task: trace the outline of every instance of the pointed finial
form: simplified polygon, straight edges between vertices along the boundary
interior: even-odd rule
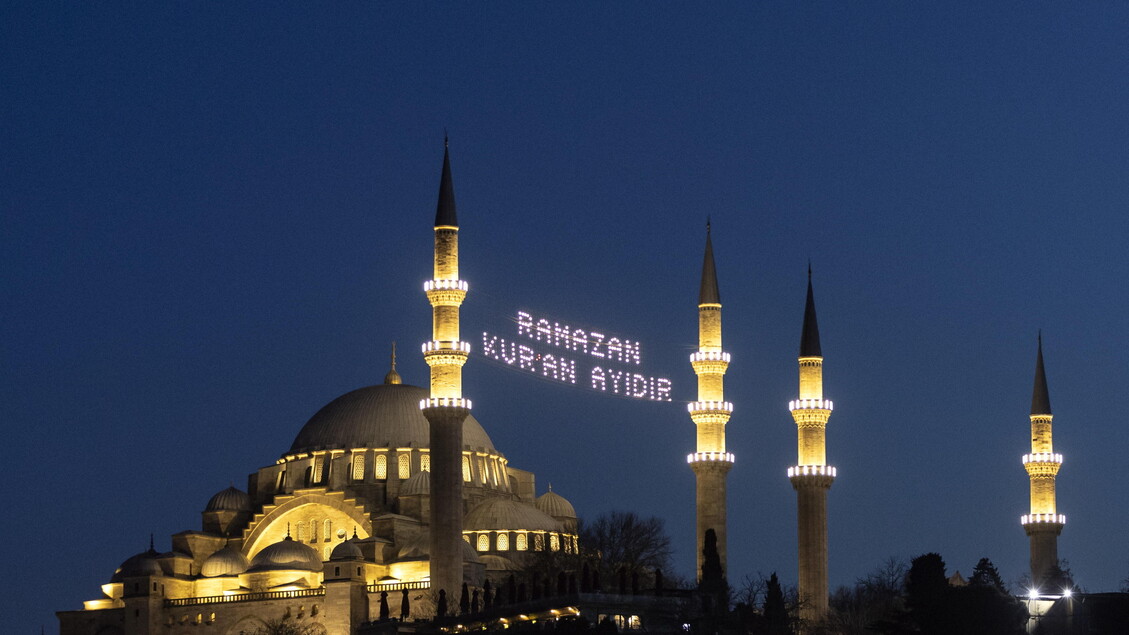
[[[355,540],[358,538],[357,529],[355,525],[353,529],[352,539]]]
[[[393,385],[402,384],[402,379],[396,369],[396,344],[393,340],[392,344],[391,361],[390,370],[386,375],[384,379],[384,384],[389,385]]]
[[[444,127],[444,145],[445,149],[449,148],[449,141],[448,132],[446,127]]]
[[[288,521],[287,526],[286,540],[290,540],[291,538],[291,525]]]
[[[552,484],[551,481],[548,485],[548,492],[552,492]]]
[[[707,217],[707,222],[706,227],[707,231],[707,235],[710,235],[711,231],[711,218],[708,214]]]
[[[810,257],[808,260],[808,280],[810,284],[812,277],[812,265]]]
[[[149,551],[155,551],[154,544],[154,535],[152,532],[150,535],[149,547]]]

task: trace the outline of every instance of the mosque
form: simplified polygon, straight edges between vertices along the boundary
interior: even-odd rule
[[[459,312],[470,286],[459,278],[458,228],[449,154],[445,148],[435,221],[434,277],[423,285],[433,312],[432,337],[421,348],[430,372],[430,388],[405,385],[396,369],[395,350],[384,383],[353,390],[326,404],[301,428],[290,447],[276,462],[249,475],[246,492],[233,486],[215,494],[203,507],[201,528],[172,535],[170,552],[158,552],[151,539],[148,550],[127,558],[82,610],[59,611],[60,635],[132,635],[205,633],[251,635],[271,621],[288,620],[327,635],[348,635],[369,629],[377,617],[427,618],[456,612],[464,589],[497,588],[535,554],[578,554],[577,515],[571,503],[550,489],[538,497],[534,473],[512,467],[471,412],[471,401],[462,394],[462,370],[471,349],[459,336]],[[797,428],[798,463],[786,471],[797,496],[798,592],[805,601],[803,619],[814,624],[828,611],[827,494],[838,471],[826,461],[826,430],[833,406],[823,393],[823,363],[810,271],[798,359],[798,398],[788,404]],[[724,397],[724,378],[731,356],[722,349],[721,301],[708,225],[698,307],[699,347],[689,358],[698,380],[698,400],[687,405],[696,430],[696,448],[686,459],[696,479],[697,546],[714,542],[716,559],[708,564],[701,549],[697,567],[704,585],[709,566],[719,578],[727,575],[726,479],[735,458],[726,445],[725,429],[734,407]],[[1020,520],[1030,540],[1032,580],[1039,584],[1052,578],[1057,561],[1057,538],[1066,522],[1055,506],[1055,479],[1063,458],[1051,447],[1051,415],[1040,338],[1031,413],[1032,451],[1022,459],[1031,480],[1031,512]],[[615,617],[620,627],[673,632],[682,628],[656,584],[655,597],[567,592],[574,605],[546,608],[544,617],[555,620],[563,610],[595,620]]]
[[[250,635],[267,621],[291,618],[330,635],[349,634],[380,615],[382,600],[393,615],[423,618],[434,616],[440,588],[455,611],[463,581],[474,588],[506,578],[529,552],[577,551],[577,517],[572,504],[552,490],[537,496],[534,473],[510,466],[459,393],[459,373],[468,349],[458,338],[458,306],[466,293],[466,283],[457,279],[457,229],[449,157],[445,151],[436,221],[436,279],[429,282],[427,295],[435,308],[435,338],[423,345],[432,376],[432,389],[405,384],[396,370],[395,350],[384,383],[350,391],[321,408],[298,432],[289,449],[276,462],[249,475],[246,492],[233,486],[215,494],[203,507],[200,529],[173,534],[170,551],[158,552],[151,539],[148,550],[126,558],[101,587],[102,597],[85,602],[82,610],[58,612],[61,635],[112,635],[202,633]]]

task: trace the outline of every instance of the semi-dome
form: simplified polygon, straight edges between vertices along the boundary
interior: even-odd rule
[[[426,495],[430,495],[430,473],[426,470],[421,470],[413,475],[403,482],[399,492],[398,496]]]
[[[249,567],[249,562],[245,555],[238,549],[229,545],[210,555],[202,564],[200,574],[204,577],[214,577],[238,575],[245,572]]]
[[[261,571],[278,569],[320,571],[322,567],[322,561],[320,556],[314,549],[287,536],[283,540],[268,546],[255,555],[248,571]]]
[[[514,530],[542,530],[558,532],[563,529],[560,522],[532,506],[504,498],[490,498],[477,505],[467,513],[464,522],[464,530],[471,531]]]
[[[574,508],[570,502],[566,499],[557,494],[551,490],[539,497],[535,501],[535,505],[539,510],[552,517],[557,518],[577,518]]]
[[[111,582],[119,582],[128,577],[159,575],[163,575],[163,572],[158,561],[159,554],[151,547],[148,551],[137,554],[126,559],[115,571],[111,578]]]
[[[317,412],[299,432],[288,453],[292,454],[320,449],[343,448],[429,448],[429,426],[419,407],[420,401],[430,397],[427,389],[415,386],[388,383],[358,389],[336,398]],[[497,453],[489,437],[473,416],[468,416],[464,422],[463,437],[464,445]]]
[[[239,512],[252,510],[252,502],[251,498],[247,493],[232,486],[230,486],[214,495],[208,502],[205,509],[206,512],[219,511],[235,511]]]

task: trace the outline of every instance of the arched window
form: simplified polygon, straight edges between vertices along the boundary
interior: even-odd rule
[[[325,455],[317,455],[314,457],[313,476],[312,484],[322,484],[325,470]]]
[[[545,549],[544,538],[544,534],[539,533],[534,535],[534,551],[542,551]]]
[[[324,521],[324,531],[323,535],[325,541],[330,541],[332,538],[332,522],[329,518]]]
[[[477,466],[480,478],[483,484],[487,483],[488,477],[486,470],[486,465],[483,459],[480,456],[477,461]]]
[[[550,536],[550,551],[558,551],[560,547],[558,534],[552,533]]]
[[[469,457],[464,455],[462,458],[462,466],[463,478],[464,482],[471,482],[471,465]]]
[[[430,457],[429,453],[421,453],[421,470],[429,472],[431,466]]]
[[[516,546],[516,550],[521,551],[526,551],[528,548],[528,538],[526,533],[518,533],[515,540]]]
[[[384,454],[378,454],[375,459],[374,475],[376,479],[381,480],[387,479],[387,456]]]
[[[477,551],[489,551],[489,538],[488,534],[482,533],[484,534],[479,534],[477,542]]]
[[[305,533],[306,529],[306,524],[303,522],[299,522],[295,524],[295,530],[296,540],[300,542],[306,539]]]
[[[411,476],[410,469],[410,455],[407,453],[402,453],[398,455],[398,478],[402,480],[409,478]]]
[[[319,524],[316,520],[312,520],[309,524],[310,524],[310,542],[318,542],[318,532]]]
[[[360,481],[364,479],[365,469],[365,457],[363,453],[353,453],[352,477],[354,481]]]
[[[497,537],[497,551],[505,551],[509,550],[509,537],[507,533],[499,533]]]

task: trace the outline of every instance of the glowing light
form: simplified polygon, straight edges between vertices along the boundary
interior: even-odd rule
[[[535,318],[526,311],[517,311],[518,337],[524,337],[556,347],[596,357],[627,364],[641,365],[641,346],[640,342],[603,334],[595,331],[587,331],[544,318]]]
[[[787,476],[790,478],[797,476],[806,476],[810,475],[823,476],[829,476],[833,478],[837,477],[837,469],[829,465],[801,465],[787,468]]]
[[[1048,463],[1063,464],[1063,455],[1055,453],[1036,453],[1032,454],[1023,454],[1023,464],[1034,463]]]
[[[690,354],[690,362],[709,361],[721,361],[727,363],[731,362],[731,357],[729,353],[723,352],[708,352],[701,351]]]
[[[790,401],[788,406],[790,411],[806,409],[816,409],[833,410],[833,403],[831,400],[815,399],[799,399]]]
[[[721,411],[731,413],[733,412],[733,404],[729,402],[719,401],[698,401],[687,404],[688,412],[692,413],[706,411]]]
[[[1021,516],[1021,524],[1023,525],[1048,523],[1055,524],[1065,524],[1066,520],[1065,515],[1059,514],[1029,514]]]
[[[420,401],[420,409],[425,409],[435,407],[452,407],[463,408],[470,410],[472,406],[471,400],[459,397],[458,398],[450,397],[432,397]]]
[[[429,280],[424,283],[424,288],[425,292],[435,290],[455,290],[468,291],[468,285],[465,280]]]
[[[1037,589],[1032,588],[1028,590],[1028,599],[1035,600],[1039,598],[1039,593]]]
[[[1072,590],[1068,588],[1069,589],[1064,589],[1062,593],[1063,597],[1070,598],[1072,595]]]
[[[688,455],[686,460],[690,464],[701,462],[718,462],[735,463],[735,455],[727,452],[696,452]]]
[[[458,341],[443,341],[433,340],[422,343],[422,353],[427,353],[439,351],[444,352],[450,352],[455,351],[470,354],[470,347],[469,343]]]

